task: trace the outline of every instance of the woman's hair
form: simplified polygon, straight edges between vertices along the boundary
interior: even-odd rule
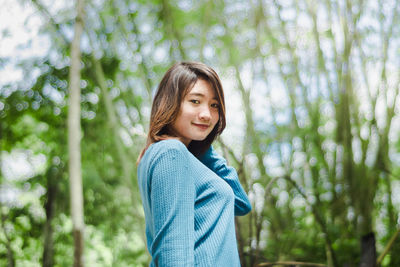
[[[197,157],[201,156],[210,146],[217,136],[222,133],[226,125],[225,112],[225,105],[223,89],[221,82],[216,72],[208,66],[199,62],[178,62],[173,65],[165,74],[158,87],[152,105],[149,129],[146,146],[142,151],[138,159],[138,164],[149,146],[154,143],[174,136],[169,129],[170,125],[175,121],[179,113],[182,101],[186,95],[195,84],[198,79],[204,80],[210,83],[215,92],[216,97],[219,104],[219,119],[214,128],[204,140],[200,141],[192,140],[188,147],[189,151]]]

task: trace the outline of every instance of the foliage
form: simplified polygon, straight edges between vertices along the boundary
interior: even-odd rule
[[[252,214],[237,220],[242,266],[255,266],[261,262],[294,261],[322,263],[332,266],[357,266],[361,259],[360,237],[371,232],[375,233],[378,255],[399,227],[398,195],[400,190],[399,85],[399,5],[398,1],[333,1],[263,1],[259,0],[245,1],[169,1],[163,0],[141,1],[116,0],[112,1],[86,1],[85,33],[82,38],[81,119],[83,138],[81,143],[85,225],[85,261],[91,266],[147,266],[149,259],[146,249],[143,212],[136,182],[136,159],[144,143],[152,96],[165,70],[176,60],[199,60],[213,66],[221,76],[225,88],[228,111],[228,127],[216,146],[237,169],[242,183],[248,192],[253,204]],[[31,0],[17,3],[33,10],[30,18],[37,17],[41,22],[39,36],[47,38],[49,45],[44,56],[31,56],[14,60],[0,54],[0,70],[12,67],[23,72],[21,79],[3,84],[0,90],[0,206],[2,222],[0,226],[0,265],[41,266],[46,250],[53,256],[54,266],[71,266],[73,251],[72,226],[69,209],[68,160],[66,123],[68,102],[68,76],[74,16],[72,4],[65,1],[57,6],[50,1]],[[6,164],[17,159],[17,155],[25,155],[24,168],[31,170],[19,177]],[[381,265],[399,266],[398,239]],[[8,31],[0,36],[6,41],[15,33]],[[28,40],[24,49],[28,49],[35,40]]]

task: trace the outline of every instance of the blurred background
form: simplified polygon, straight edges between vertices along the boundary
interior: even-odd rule
[[[174,0],[85,0],[83,19],[84,28],[80,42],[81,134],[81,152],[84,211],[84,261],[86,266],[148,266],[150,258],[146,250],[144,220],[136,178],[136,159],[144,144],[148,125],[152,98],[163,74],[174,62],[182,60],[201,61],[213,67],[221,77],[227,101],[227,129],[214,145],[238,171],[240,179],[252,202],[253,212],[236,220],[238,243],[242,266],[269,266],[278,263],[294,266],[306,261],[306,266],[373,266],[377,262],[383,266],[400,266],[399,214],[400,210],[400,17],[399,0],[297,0]],[[70,209],[68,140],[69,76],[72,43],[77,10],[75,1],[47,0],[0,0],[0,266],[72,266],[74,259],[73,226]]]

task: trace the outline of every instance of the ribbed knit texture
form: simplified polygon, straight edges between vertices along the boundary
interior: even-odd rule
[[[145,214],[147,246],[152,258],[150,266],[164,267],[195,266],[202,266],[235,267],[240,265],[235,232],[234,215],[246,215],[251,209],[250,203],[242,187],[239,182],[237,174],[234,168],[227,166],[225,159],[218,155],[212,147],[199,160],[190,153],[184,144],[177,140],[172,139],[158,142],[149,147],[140,162],[138,170],[139,185]]]

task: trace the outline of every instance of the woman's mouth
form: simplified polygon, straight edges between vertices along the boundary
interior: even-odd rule
[[[210,126],[206,124],[202,124],[192,123],[193,125],[201,129],[202,130],[207,130],[209,127]]]

